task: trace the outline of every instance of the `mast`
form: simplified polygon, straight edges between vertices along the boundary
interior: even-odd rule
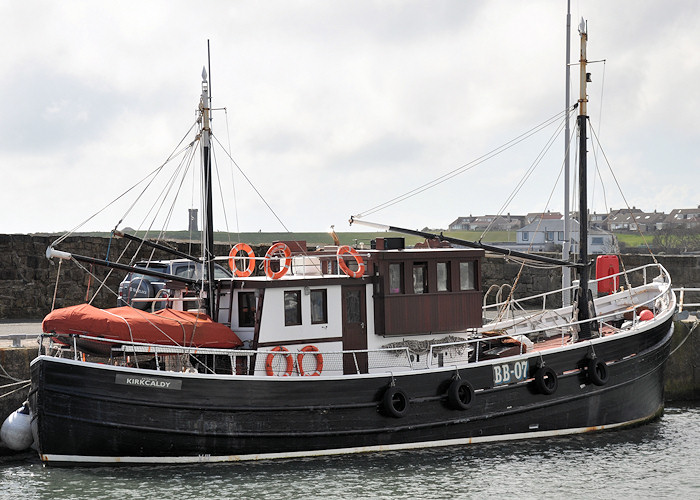
[[[568,111],[570,106],[570,37],[571,25],[570,0],[567,0],[566,35],[566,83],[565,92],[566,108],[565,129],[564,133],[565,147],[564,188],[564,241],[562,251],[562,260],[568,261],[570,252],[570,214],[569,207],[570,203],[569,199],[570,187],[570,155],[569,148],[570,126],[570,119]],[[568,289],[571,285],[571,274],[567,266],[562,269],[562,306],[568,306],[571,302],[571,293]]]
[[[586,86],[589,76],[586,71],[586,65],[587,25],[582,18],[579,27],[581,45],[580,54],[580,82],[579,113],[577,120],[579,131],[579,224],[580,228],[579,239],[579,252],[580,258],[578,299],[577,303],[578,315],[578,321],[585,321],[589,319],[588,288],[589,273],[588,246],[587,165],[587,97]],[[586,339],[591,337],[591,330],[590,323],[581,323],[579,338]]]
[[[203,252],[204,264],[207,270],[207,277],[205,288],[207,294],[206,305],[206,311],[208,315],[213,317],[215,311],[214,276],[214,243],[212,193],[212,176],[210,147],[211,143],[210,138],[211,133],[210,124],[210,105],[209,88],[206,68],[202,70],[202,91],[200,103],[200,109],[202,120],[201,145],[204,188],[203,210],[204,214],[204,233]]]

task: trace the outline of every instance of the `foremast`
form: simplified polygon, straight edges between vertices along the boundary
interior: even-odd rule
[[[214,255],[214,245],[212,179],[211,156],[210,152],[211,144],[211,106],[209,92],[209,86],[206,69],[202,70],[202,91],[199,108],[201,115],[201,146],[203,177],[203,212],[204,216],[203,227],[204,231],[203,238],[203,257],[207,272],[207,276],[205,284],[206,296],[206,311],[208,315],[213,317],[216,310],[215,304]]]
[[[580,228],[579,239],[579,284],[577,306],[578,314],[577,318],[580,322],[580,329],[579,338],[586,339],[591,337],[591,327],[588,321],[590,317],[588,280],[589,282],[588,231],[587,177],[587,84],[590,76],[586,71],[587,24],[582,18],[579,25],[580,43],[580,94],[578,102],[579,113],[577,119],[579,134],[579,224]]]

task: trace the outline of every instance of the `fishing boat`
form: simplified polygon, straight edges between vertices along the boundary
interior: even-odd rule
[[[668,272],[658,263],[620,271],[616,255],[598,261],[595,278],[587,247],[586,223],[581,224],[579,254],[576,262],[385,225],[374,227],[424,237],[428,244],[408,249],[404,238],[378,237],[368,247],[333,244],[311,249],[301,241],[278,241],[263,253],[240,241],[225,256],[214,255],[209,87],[204,73],[196,138],[201,154],[205,183],[203,256],[192,259],[208,266],[210,279],[189,280],[169,275],[159,277],[187,285],[172,288],[168,308],[207,316],[240,339],[243,345],[225,348],[192,345],[171,333],[168,341],[139,342],[140,335],[109,337],[96,325],[47,326],[47,336],[60,336],[61,345],[51,342],[32,363],[29,407],[34,444],[44,465],[74,465],[216,462],[314,456],[446,446],[584,433],[639,424],[658,417],[663,410],[664,366],[669,353],[676,301]],[[482,265],[487,251],[577,270],[579,280],[573,286],[525,298],[512,297],[484,307]],[[581,86],[578,113],[581,189],[579,214],[586,214],[586,26],[581,24]],[[148,275],[155,270],[60,251],[55,244],[46,251],[49,258],[105,266]],[[81,353],[80,342],[108,342],[109,358]],[[216,279],[213,267],[216,260],[229,263],[234,276]],[[148,323],[150,313],[137,309],[132,315]],[[557,304],[563,294],[573,298],[572,305]]]

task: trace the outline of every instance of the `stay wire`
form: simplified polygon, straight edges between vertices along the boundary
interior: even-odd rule
[[[547,142],[532,163],[498,211],[497,214],[481,234],[479,241],[481,241],[491,228],[495,224],[497,217],[501,217],[509,205],[517,195],[530,177],[541,163],[548,151],[550,150],[556,139],[563,130],[566,122],[562,120]]]
[[[620,194],[622,197],[628,210],[647,249],[655,264],[659,264],[654,254],[651,249],[647,240],[640,228],[633,211],[631,210],[630,205],[623,192],[620,184],[615,174],[602,146],[594,129],[591,124],[591,131],[597,142],[601,152]]]
[[[166,160],[158,167],[149,173],[98,211],[55,240],[50,246],[55,247],[90,221],[125,196],[144,182],[151,178],[150,184],[164,166],[174,157],[180,154],[179,148],[197,124],[196,121],[190,128]],[[133,204],[122,217],[115,227],[115,228],[122,222],[124,218],[133,207]],[[147,185],[137,199],[138,200],[148,186]]]
[[[287,232],[291,232],[277,214],[271,206],[256,187],[230,154],[223,146],[216,135],[212,134],[212,138],[220,145],[226,154],[233,164],[252,188],[261,200],[267,207],[273,215]]]
[[[353,217],[361,218],[397,204],[445,182],[461,174],[474,168],[484,162],[511,148],[560,119],[561,115],[566,113],[570,110],[563,110],[532,128],[498,147],[469,162],[415,188],[407,192],[357,214]]]

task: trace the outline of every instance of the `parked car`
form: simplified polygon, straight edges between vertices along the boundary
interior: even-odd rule
[[[173,288],[182,288],[181,283],[147,275],[136,272],[132,272],[127,274],[119,286],[118,293],[118,306],[130,305],[141,310],[151,309],[158,310],[166,307],[167,301],[135,301],[131,299],[158,298],[171,297]],[[190,279],[201,280],[203,271],[206,279],[206,271],[202,264],[185,259],[176,259],[174,260],[152,261],[137,262],[135,266]],[[232,278],[232,273],[221,265],[215,264],[215,278]]]

